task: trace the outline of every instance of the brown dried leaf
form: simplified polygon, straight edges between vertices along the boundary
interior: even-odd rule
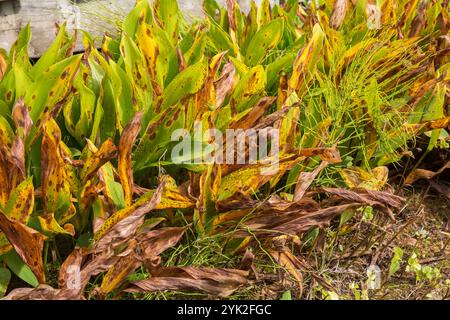
[[[132,202],[133,188],[134,183],[133,182],[132,161],[131,154],[133,146],[140,131],[141,130],[143,113],[139,111],[132,119],[129,123],[124,130],[120,139],[119,146],[119,162],[118,166],[120,179],[124,192],[125,206],[131,206]]]
[[[19,133],[22,139],[23,139],[27,138],[33,124],[33,122],[29,114],[29,110],[28,109],[24,104],[24,99],[22,96],[16,103],[13,108],[12,113],[12,117],[16,127],[20,132]]]
[[[312,183],[315,179],[320,173],[329,163],[326,161],[322,161],[320,165],[314,170],[311,172],[301,172],[298,178],[294,194],[294,201],[296,202],[302,199],[308,189],[311,185]]]
[[[430,179],[430,184],[433,189],[440,193],[447,198],[450,199],[450,187],[442,183],[439,183],[435,181],[431,180]]]
[[[425,26],[427,17],[427,10],[429,3],[430,2],[426,0],[422,0],[418,6],[416,15],[411,23],[409,37],[412,38],[418,35],[422,30]]]
[[[161,253],[178,243],[185,232],[186,228],[165,228],[148,232],[142,232],[136,237],[136,241],[131,244],[131,247],[126,250],[127,254],[119,259],[119,261],[110,268],[104,277],[101,286],[98,291],[100,296],[104,296],[115,289],[133,272],[145,261],[147,265],[156,260]]]
[[[442,168],[435,172],[429,170],[421,169],[417,169],[412,172],[408,175],[406,179],[405,184],[409,185],[414,183],[415,182],[420,179],[432,179],[437,176],[439,175],[447,169],[450,168],[450,161],[448,161]]]
[[[177,267],[172,267],[168,268],[163,268],[154,273],[150,279],[136,282],[130,284],[125,291],[132,293],[144,293],[158,291],[178,290],[193,292],[200,292],[221,297],[227,297],[237,290],[241,286],[247,284],[248,271],[237,270],[233,269],[219,269],[203,268],[185,267],[181,268]]]
[[[347,0],[337,0],[334,5],[334,7],[331,15],[329,25],[330,23],[330,27],[336,30],[340,28],[345,18],[347,10]]]
[[[0,229],[4,234],[17,253],[30,268],[38,279],[39,283],[45,283],[45,276],[43,267],[42,254],[45,236],[35,230],[30,228],[18,221],[9,218],[0,210]]]
[[[144,221],[145,215],[156,207],[160,202],[166,183],[166,178],[163,178],[159,186],[153,194],[151,198],[146,198],[142,201],[138,201],[132,206],[119,211],[114,214],[109,218],[105,222],[95,234],[94,238],[95,242],[92,252],[101,252],[115,248],[134,237],[138,229]]]
[[[17,134],[14,139],[13,143],[11,147],[11,153],[12,157],[15,167],[11,168],[13,179],[12,185],[15,186],[26,178],[25,159],[25,149],[23,141]]]
[[[118,148],[115,146],[113,141],[109,138],[101,145],[98,151],[97,151],[91,156],[87,159],[83,167],[81,174],[82,185],[85,185],[87,182],[89,180],[95,176],[100,168],[105,164],[116,157],[117,157],[118,153]]]
[[[278,264],[288,272],[296,281],[300,289],[299,298],[303,295],[303,276],[300,270],[300,263],[296,257],[292,253],[286,249],[281,251],[271,250],[269,252]]]
[[[247,129],[252,128],[258,123],[261,118],[272,105],[276,101],[276,97],[265,97],[260,99],[258,103],[244,116],[237,121],[233,121],[230,125],[230,129]]]
[[[223,103],[227,95],[232,91],[235,81],[235,76],[236,72],[235,67],[231,62],[225,65],[219,78],[215,81],[216,101],[216,108],[220,107]]]
[[[290,209],[286,211],[264,210],[256,214],[256,216],[243,223],[243,228],[235,233],[235,236],[242,237],[256,234],[262,237],[269,237],[278,236],[281,234],[293,235],[293,236],[307,231],[314,227],[322,227],[327,226],[334,217],[347,210],[361,207],[361,203],[348,203],[350,204],[339,205],[314,211],[309,211],[294,209]]]

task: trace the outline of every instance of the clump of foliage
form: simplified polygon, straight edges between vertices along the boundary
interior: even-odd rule
[[[9,298],[83,298],[91,277],[101,274],[101,283],[88,293],[99,298],[122,291],[134,293],[168,290],[198,291],[226,297],[248,281],[249,271],[186,266],[164,267],[159,254],[180,242],[187,228],[193,228],[197,237],[217,236],[225,252],[242,252],[256,240],[301,284],[300,263],[287,244],[313,228],[326,226],[335,216],[369,206],[395,220],[392,210],[403,206],[403,199],[383,190],[388,176],[387,165],[408,156],[408,147],[422,132],[430,134],[429,151],[448,137],[449,29],[448,1],[338,1],[312,1],[308,7],[293,1],[271,7],[268,0],[244,14],[234,0],[229,0],[225,9],[212,0],[203,1],[206,18],[187,24],[175,0],[153,1],[141,0],[124,20],[119,37],[104,36],[100,50],[91,35],[81,31],[84,53],[74,53],[78,34],[70,35],[62,24],[53,44],[33,66],[27,54],[31,34],[29,25],[23,29],[10,53],[0,52],[0,231],[0,258],[6,266],[35,288],[13,290]],[[185,129],[206,144],[212,141],[207,130],[270,128],[280,129],[279,170],[271,175],[261,174],[264,161],[246,165],[174,163],[169,156],[174,145],[170,135],[177,129]],[[71,248],[59,270],[58,289],[46,285],[48,252],[61,241]],[[127,277],[143,265],[151,276],[128,284]],[[1,268],[1,282],[9,282],[8,269]]]

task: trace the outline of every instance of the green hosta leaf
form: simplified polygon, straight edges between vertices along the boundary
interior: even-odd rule
[[[30,226],[34,229],[47,236],[54,236],[58,234],[71,235],[68,231],[63,228],[56,220],[55,216],[52,213],[47,215],[38,216],[30,218]]]
[[[230,55],[235,56],[236,56],[237,52],[235,51],[235,47],[228,33],[223,30],[218,24],[213,21],[212,21],[208,32],[209,40],[211,41],[215,48],[217,53],[219,52],[228,51]]]
[[[70,38],[66,30],[66,24],[64,23],[60,28],[58,34],[48,50],[44,54],[37,62],[32,68],[30,74],[33,79],[37,79],[49,68],[55,64],[66,58],[72,47],[75,37]]]
[[[246,61],[249,66],[254,66],[260,63],[264,58],[269,51],[277,46],[283,34],[284,23],[282,19],[279,18],[270,22],[262,27],[255,35],[252,39],[248,46],[246,56]]]
[[[178,42],[178,35],[180,22],[181,13],[179,9],[177,0],[156,0],[154,5],[158,16],[163,25],[164,30],[166,31],[172,41],[174,45]]]
[[[0,298],[2,298],[5,294],[7,290],[11,277],[11,272],[6,268],[0,268]]]
[[[25,67],[25,70],[29,70],[31,67],[31,65],[28,53],[28,49],[29,43],[31,39],[31,33],[30,22],[20,31],[18,38],[14,44],[11,48],[10,52],[10,56],[12,63],[16,63]]]
[[[391,261],[391,263],[389,269],[389,276],[391,276],[395,274],[398,270],[400,270],[401,265],[404,253],[404,251],[399,247],[395,247],[394,250],[394,255]]]
[[[153,21],[152,9],[149,1],[137,1],[136,5],[132,11],[128,15],[125,19],[122,26],[124,33],[134,39],[135,34],[138,29],[139,24],[147,23],[148,24],[152,23]]]
[[[29,267],[25,264],[16,252],[13,250],[4,255],[4,260],[13,273],[17,275],[21,279],[29,284],[34,287],[38,287],[39,283],[36,277]]]
[[[170,154],[170,147],[173,143],[171,141],[172,135],[175,130],[184,128],[186,115],[184,111],[184,106],[180,104],[177,104],[172,107],[165,110],[149,123],[139,144],[134,153],[135,169],[136,171],[157,163],[166,152],[168,157]]]
[[[180,22],[179,18],[181,14],[179,10],[178,4],[177,0],[156,0],[154,5],[156,10],[155,11],[157,14],[160,21],[163,25],[164,30],[168,33],[169,37],[174,45],[178,42],[178,38],[179,26]]]
[[[185,54],[184,52],[184,57],[187,63],[187,65],[191,65],[194,64],[202,59],[203,59],[204,54],[207,41],[206,40],[207,34],[201,30],[199,31],[198,31],[196,35],[193,43],[189,49]]]
[[[143,55],[134,41],[126,35],[123,35],[120,48],[125,64],[126,73],[130,79],[132,88],[124,87],[128,82],[117,65],[113,65],[113,76],[118,77],[117,81],[122,80],[122,90],[120,96],[123,95],[129,94],[133,91],[133,97],[136,102],[129,105],[127,107],[121,106],[117,112],[125,113],[125,110],[134,111],[144,110],[150,107],[152,96],[152,90],[151,81],[148,73],[145,67],[145,60]],[[124,126],[128,123],[131,118],[131,114],[127,114],[122,120],[125,121],[121,124]]]
[[[200,61],[195,64],[187,68],[177,75],[167,87],[165,90],[164,99],[162,107],[163,110],[169,107],[174,105],[182,99],[186,97],[199,91],[203,86],[206,78],[208,67],[206,61]]]
[[[169,69],[169,60],[174,52],[174,47],[169,38],[166,31],[155,25],[142,25],[137,35],[137,43],[145,59],[146,65],[152,80],[156,81],[159,86],[159,90],[164,89],[164,85],[168,75]]]
[[[49,70],[41,74],[33,85],[29,89],[24,99],[24,102],[26,106],[31,108],[30,112],[30,116],[33,121],[34,125],[27,140],[27,145],[29,145],[35,140],[37,132],[42,127],[42,114],[46,113],[48,114],[57,104],[62,102],[67,95],[68,95],[72,85],[72,80],[78,69],[82,55],[77,55],[66,59],[50,67]]]
[[[74,82],[74,87],[77,91],[78,95],[70,100],[64,107],[63,110],[66,127],[73,137],[75,137],[80,144],[83,144],[85,138],[90,136],[94,118],[94,113],[97,100],[96,94],[88,87],[89,71],[87,71],[83,64]]]
[[[17,186],[13,191],[10,196],[7,204],[5,208],[4,213],[9,217],[19,221],[25,224],[27,224],[29,218],[34,208],[34,194],[33,179],[34,178],[30,177]]]
[[[279,73],[282,71],[290,71],[294,62],[296,57],[296,53],[292,52],[286,54],[278,58],[273,62],[266,66],[267,80],[267,84],[266,86],[268,90],[278,85],[279,79]]]
[[[263,92],[266,86],[266,73],[264,69],[261,65],[259,65],[247,71],[238,83],[232,95],[233,100],[237,103],[236,111],[240,112],[246,109],[256,103],[259,98],[259,94]]]

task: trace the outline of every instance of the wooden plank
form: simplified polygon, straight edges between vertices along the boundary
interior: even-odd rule
[[[121,10],[122,14],[126,14],[133,6],[135,2],[134,0],[118,0],[108,1],[102,0],[88,1],[74,6],[70,0],[3,0],[0,4],[0,47],[9,50],[12,45],[15,41],[20,31],[29,21],[31,27],[32,35],[32,39],[30,43],[30,57],[38,57],[44,53],[51,44],[55,37],[56,30],[55,23],[60,23],[67,22],[68,29],[71,33],[76,29],[80,29],[86,19],[83,16],[83,12],[94,12],[99,5],[103,5],[106,8],[114,7]],[[78,47],[81,48],[81,43]]]
[[[30,57],[34,58],[42,55],[51,44],[55,37],[56,30],[55,23],[61,24],[66,21],[68,26],[68,30],[72,32],[76,29],[85,29],[98,35],[113,28],[111,23],[107,22],[109,16],[118,19],[125,16],[134,6],[135,0],[78,0],[75,6],[71,0],[0,0],[0,47],[9,50],[12,45],[15,41],[21,29],[29,22],[31,27],[32,35],[32,39],[30,43]],[[180,8],[186,17],[198,16],[202,16],[202,0],[178,0]],[[240,6],[246,11],[248,11],[251,0],[239,0]],[[82,50],[82,46],[79,40],[78,49]],[[219,0],[218,2],[224,4],[226,0]],[[256,0],[258,4],[262,0]]]

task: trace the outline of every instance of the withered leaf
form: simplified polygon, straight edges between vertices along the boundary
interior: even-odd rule
[[[298,201],[302,199],[304,195],[315,179],[320,173],[328,164],[328,162],[326,161],[322,161],[318,167],[311,172],[301,172],[299,175],[295,189],[294,197],[294,201]]]
[[[24,99],[22,96],[16,103],[13,108],[12,113],[12,117],[16,127],[19,131],[19,136],[23,139],[27,138],[31,129],[33,122],[30,116],[28,108],[27,108],[24,103]]]
[[[228,94],[231,92],[235,83],[235,77],[236,71],[234,66],[232,62],[230,62],[225,65],[219,78],[215,81],[216,101],[216,108],[220,107],[223,103]]]
[[[141,122],[143,115],[142,111],[135,114],[135,115],[127,126],[124,130],[120,139],[119,146],[119,173],[120,179],[124,192],[125,205],[129,207],[132,203],[133,187],[132,159],[131,156],[132,149],[138,135],[140,131],[142,126]]]
[[[137,230],[142,224],[146,214],[155,208],[160,203],[167,179],[163,177],[161,182],[151,198],[145,198],[144,201],[138,201],[130,207],[119,211],[110,216],[95,234],[94,239],[95,243],[92,250],[96,252],[101,252],[121,245],[123,242],[128,240],[136,234]]]
[[[414,183],[415,182],[420,179],[432,179],[437,176],[444,172],[445,170],[450,168],[450,161],[448,161],[444,166],[437,171],[435,172],[429,170],[421,169],[417,169],[412,172],[408,175],[406,179],[405,184],[409,185]]]
[[[5,235],[8,240],[22,259],[30,268],[38,279],[39,283],[45,283],[45,276],[43,266],[42,253],[45,237],[37,231],[26,226],[20,222],[9,218],[0,210],[0,229]]]
[[[118,287],[125,279],[129,275],[144,263],[149,267],[156,267],[152,263],[156,260],[161,253],[178,243],[185,232],[186,228],[165,228],[151,231],[141,230],[141,232],[131,244],[131,248],[126,249],[127,255],[120,254],[120,260],[110,268],[104,277],[99,291],[100,295],[104,296]]]
[[[2,53],[0,53],[0,81],[2,80],[6,72],[8,65],[6,60]]]
[[[87,159],[82,170],[81,175],[82,184],[84,185],[89,180],[96,175],[98,171],[104,164],[117,157],[118,153],[118,148],[114,144],[114,142],[109,138],[101,145],[98,151],[97,151],[91,156]]]
[[[334,5],[334,7],[330,18],[330,22],[329,23],[331,28],[336,29],[336,30],[340,28],[345,18],[347,9],[347,0],[337,0]]]
[[[125,291],[132,293],[144,293],[158,291],[164,291],[173,290],[180,291],[199,292],[221,297],[227,297],[237,290],[240,286],[245,285],[248,281],[248,271],[228,269],[195,268],[193,267],[173,267],[169,268],[162,268],[155,272],[150,279],[136,282],[130,284]]]

